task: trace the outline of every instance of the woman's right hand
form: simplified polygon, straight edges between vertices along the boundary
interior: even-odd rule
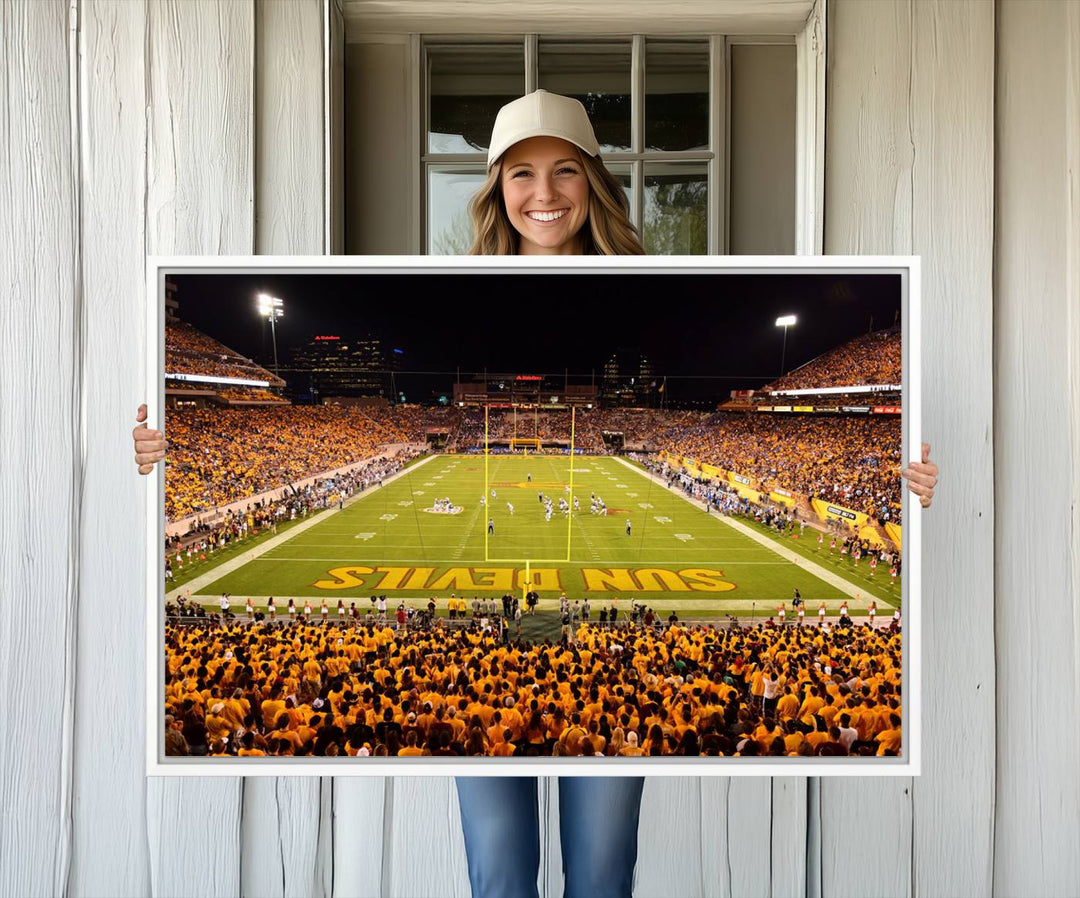
[[[134,428],[132,433],[135,452],[135,460],[140,474],[148,474],[154,469],[154,464],[164,458],[167,442],[161,432],[149,430],[145,422],[147,418],[147,404],[141,404],[138,410],[136,420],[141,423]]]

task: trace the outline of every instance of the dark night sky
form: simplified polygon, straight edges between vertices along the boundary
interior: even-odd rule
[[[605,361],[616,348],[639,349],[652,361],[657,374],[670,376],[669,395],[726,395],[729,390],[760,386],[779,375],[783,332],[774,322],[780,314],[797,314],[799,323],[788,331],[785,366],[789,371],[868,329],[872,315],[875,330],[891,325],[901,302],[899,275],[870,274],[734,274],[718,271],[705,274],[423,274],[175,275],[180,317],[224,344],[265,364],[273,360],[268,325],[255,314],[256,293],[267,292],[285,300],[285,316],[278,324],[278,353],[285,379],[290,346],[306,343],[316,333],[346,337],[380,336],[386,349],[400,348],[399,365],[401,371],[481,371],[532,374],[599,374]]]

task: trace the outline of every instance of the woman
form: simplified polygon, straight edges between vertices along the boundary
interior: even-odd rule
[[[576,100],[538,90],[503,107],[497,116],[488,150],[488,178],[469,205],[474,228],[473,255],[639,255],[645,253],[629,215],[625,192],[599,159],[599,145],[583,106]],[[643,781],[641,777],[563,777],[559,779],[560,825],[566,896],[630,896],[637,853],[637,832]],[[457,784],[473,898],[536,896],[539,861],[539,810],[535,777],[458,777]],[[144,424],[133,431],[139,473],[147,474],[164,455],[166,444],[160,431],[149,431]],[[923,446],[923,461],[903,473],[925,507],[932,496],[937,470],[926,458],[930,447]],[[481,753],[485,740],[477,728],[469,737],[466,754]],[[624,754],[640,754],[636,732],[629,731]],[[665,739],[662,729],[655,726],[655,747],[659,755]],[[140,406],[137,421],[146,421],[146,407]]]
[[[628,215],[629,207],[622,187],[599,159],[599,146],[583,106],[575,100],[540,90],[505,105],[497,115],[488,153],[488,177],[469,205],[475,233],[470,255],[641,255],[645,252]]]
[[[625,192],[599,159],[599,146],[583,106],[576,100],[538,90],[504,106],[496,118],[488,153],[488,178],[469,205],[474,228],[472,255],[640,255],[645,253],[629,215]],[[637,829],[643,778],[561,777],[558,783],[566,896],[630,896],[637,851]],[[536,896],[539,861],[539,812],[535,777],[458,777],[457,783],[473,896]]]

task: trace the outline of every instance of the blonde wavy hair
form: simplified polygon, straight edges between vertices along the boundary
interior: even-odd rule
[[[604,165],[600,158],[578,153],[590,189],[587,221],[579,233],[584,242],[583,255],[645,255],[637,230],[629,219],[629,203],[620,183]],[[474,239],[469,251],[469,255],[517,255],[520,236],[508,218],[502,196],[501,178],[504,155],[490,169],[486,181],[470,201],[468,208],[473,227]]]

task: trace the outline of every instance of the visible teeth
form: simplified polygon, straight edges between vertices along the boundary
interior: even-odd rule
[[[559,219],[564,215],[566,210],[559,210],[561,211],[545,212],[532,212],[528,213],[529,217],[539,221],[553,221]]]

